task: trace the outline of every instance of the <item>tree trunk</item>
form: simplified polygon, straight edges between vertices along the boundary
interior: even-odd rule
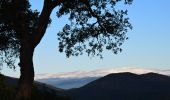
[[[18,88],[16,96],[16,100],[26,100],[30,99],[31,95],[31,92],[34,79],[34,73],[33,58],[34,48],[32,48],[28,45],[30,44],[26,44],[20,48],[20,64],[19,62],[20,70],[20,77],[19,81]]]
[[[39,17],[38,23],[38,27],[34,30],[32,31],[36,33],[34,34],[29,34],[29,31],[28,26],[26,26],[28,22],[26,21],[27,19],[27,17],[24,10],[20,8],[16,9],[18,10],[17,15],[17,19],[19,19],[20,20],[16,21],[17,29],[17,31],[20,35],[21,40],[20,57],[20,64],[19,62],[20,70],[20,77],[19,81],[18,90],[16,96],[16,100],[26,100],[30,99],[31,95],[31,92],[34,79],[34,73],[33,58],[34,48],[39,44],[41,40],[44,35],[48,25],[50,17],[50,15],[52,11],[56,6],[60,4],[62,0],[61,1],[53,2],[53,0],[44,0],[44,4],[43,9]],[[25,2],[23,2],[23,0],[15,0],[13,1],[17,4],[27,3]]]

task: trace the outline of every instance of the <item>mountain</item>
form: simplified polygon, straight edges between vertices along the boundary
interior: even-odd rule
[[[54,87],[54,86],[49,85],[42,83],[36,81],[34,84],[33,95],[34,100],[67,100],[71,98],[71,100],[170,100],[170,77],[168,76],[155,73],[138,74],[128,73],[130,72],[125,72],[123,73],[115,73],[104,76],[93,81],[79,88],[77,88],[66,90]],[[0,94],[1,100],[13,100],[11,99],[7,99],[5,98],[10,98],[11,94],[16,92],[14,92],[14,90],[18,81],[18,79],[10,77],[0,75]]]
[[[64,89],[78,88],[83,86],[101,77],[86,77],[78,78],[74,77],[72,78],[55,78],[41,79],[37,80],[37,81],[48,84],[52,86],[57,87]]]
[[[141,75],[129,73],[128,72],[126,73],[122,73],[110,74],[94,81],[80,88],[74,89],[72,89],[66,92],[65,95],[71,96],[73,100],[170,100],[170,77],[168,76],[163,75],[154,73],[141,74]]]
[[[166,75],[170,75],[170,70],[151,69],[144,68],[128,67],[118,67],[120,68],[103,69],[96,70],[90,71],[77,71],[61,73],[53,74],[47,74],[49,73],[43,74],[36,74],[35,77],[36,81],[38,81],[44,83],[49,84],[55,87],[65,89],[78,88],[83,86],[91,82],[104,76],[112,73],[129,72],[130,72],[138,74],[142,74],[151,72],[158,73]]]
[[[42,79],[55,78],[75,78],[90,77],[99,77],[107,75],[113,73],[129,72],[139,74],[142,74],[152,72],[161,74],[166,75],[170,75],[170,69],[165,69],[167,70],[162,69],[148,68],[131,67],[130,67],[116,67],[116,68],[100,69],[89,71],[75,71],[69,72],[53,73],[46,73],[36,74],[35,77],[36,80]]]

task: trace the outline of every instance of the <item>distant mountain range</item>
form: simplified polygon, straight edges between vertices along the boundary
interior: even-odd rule
[[[50,85],[45,84],[38,82],[35,81],[38,91],[37,90],[38,95],[46,95],[41,93],[43,93],[54,94],[51,96],[44,96],[50,100],[57,100],[54,98],[60,98],[75,100],[170,100],[170,77],[165,75],[154,73],[139,74],[135,74],[127,72],[122,72],[124,73],[113,73],[99,78],[99,77],[93,81],[90,82],[85,85],[78,88],[67,89],[67,90],[54,87]],[[10,86],[12,85],[16,86],[17,82],[17,79],[5,76],[5,81],[6,86]],[[3,96],[3,92],[0,92],[0,95]],[[2,99],[5,100],[7,99]],[[61,99],[56,99],[59,100]]]
[[[52,85],[53,86],[65,89],[68,89],[81,87],[91,82],[104,76],[112,73],[129,72],[138,74],[142,74],[152,72],[166,75],[170,75],[170,70],[166,70],[152,69],[141,68],[129,67],[124,67],[122,68],[117,68],[107,69],[103,69],[91,71],[77,71],[64,73],[52,74],[36,74],[36,76],[35,78],[37,81]]]
[[[43,79],[37,80],[37,81],[48,84],[52,85],[52,86],[64,89],[78,88],[83,86],[101,77],[86,77],[78,78],[74,77],[76,78],[53,78]]]
[[[170,77],[168,76],[158,74],[154,73],[149,73],[140,75],[129,73],[119,73],[115,74],[112,74],[105,76],[86,85],[80,88],[74,89],[73,89],[66,91],[65,95],[69,96],[73,99],[71,100],[170,100]]]

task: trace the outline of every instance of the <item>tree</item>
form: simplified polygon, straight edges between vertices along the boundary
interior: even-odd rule
[[[127,14],[127,10],[116,10],[115,6],[120,0],[71,0],[71,2],[68,0],[44,0],[44,4],[41,13],[35,10],[35,11],[31,10],[29,0],[0,0],[0,54],[1,58],[0,61],[2,66],[5,62],[10,68],[15,68],[16,64],[15,63],[15,59],[19,59],[20,74],[21,73],[19,81],[18,90],[16,98],[20,100],[27,99],[31,96],[31,89],[34,79],[34,73],[33,58],[34,50],[40,42],[44,35],[48,26],[51,22],[50,15],[54,8],[58,7],[57,17],[61,17],[65,15],[69,16],[70,23],[65,25],[62,30],[58,33],[59,47],[59,52],[65,52],[67,57],[74,56],[82,55],[84,51],[89,55],[96,55],[102,57],[102,51],[106,49],[111,50],[116,54],[122,50],[120,47],[125,40],[127,39],[126,34],[128,30],[133,28],[129,22],[129,19],[125,17]],[[123,2],[126,4],[131,4],[133,0],[124,0]]]

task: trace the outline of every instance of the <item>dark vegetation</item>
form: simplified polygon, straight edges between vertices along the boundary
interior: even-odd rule
[[[36,82],[35,82],[32,89],[32,98],[31,96],[30,100],[69,100],[69,97],[64,97],[66,96],[57,95],[60,93],[58,92],[63,92],[63,90],[55,90],[55,88],[53,89],[48,86],[48,85]],[[16,87],[18,79],[13,78],[5,76],[4,76],[0,74],[0,100],[14,100],[14,98],[16,94]]]

